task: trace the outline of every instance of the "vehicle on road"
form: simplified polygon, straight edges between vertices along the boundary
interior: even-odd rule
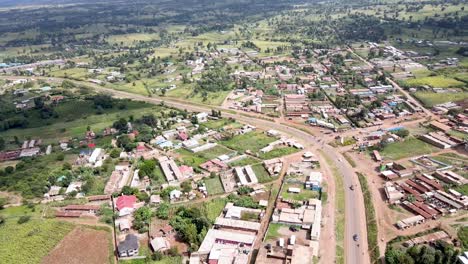
[[[298,230],[295,226],[291,226],[290,225],[289,230],[293,232],[297,232]]]
[[[353,235],[353,240],[356,241],[358,241],[358,235],[356,234]]]
[[[348,188],[351,188],[349,189],[353,191],[354,189],[354,185],[352,185]]]

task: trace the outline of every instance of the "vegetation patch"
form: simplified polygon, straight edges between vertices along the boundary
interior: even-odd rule
[[[209,195],[212,195],[224,193],[224,190],[219,176],[216,176],[212,178],[205,178],[204,181],[206,185],[207,191]]]
[[[403,141],[387,144],[380,153],[386,159],[393,160],[397,160],[409,157],[432,153],[438,150],[437,148],[414,137],[409,137]]]
[[[50,219],[38,219],[33,215],[28,214],[29,217],[34,216],[28,221],[21,224],[16,222],[26,215],[17,215],[13,212],[8,212],[9,209],[4,209],[4,211],[0,211],[0,215],[7,215],[5,221],[0,228],[0,249],[0,263],[39,263],[43,257],[47,255],[74,227],[72,223],[58,221]]]
[[[440,104],[448,102],[455,102],[467,99],[468,97],[468,92],[449,93],[439,94],[441,93],[427,92],[419,91],[414,93],[414,96],[420,101],[425,105],[423,106],[430,108],[438,104]]]
[[[374,206],[373,205],[372,196],[369,189],[367,181],[366,176],[358,172],[358,178],[360,183],[364,198],[366,219],[367,231],[368,249],[370,253],[371,263],[379,263],[380,253],[378,245],[378,229],[376,219]]]

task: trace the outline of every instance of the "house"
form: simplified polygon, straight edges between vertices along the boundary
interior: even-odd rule
[[[131,224],[129,220],[127,219],[122,219],[119,224],[119,228],[121,232],[125,231],[129,231],[131,227]]]
[[[159,164],[166,178],[169,183],[184,179],[184,177],[181,172],[179,168],[173,159],[171,159],[165,156],[163,156],[158,158]]]
[[[158,251],[162,252],[168,250],[170,247],[170,243],[163,237],[155,237],[154,239],[150,241],[150,244],[153,250],[153,251],[157,252]]]
[[[321,188],[321,184],[323,179],[323,176],[321,172],[317,172],[313,171],[312,173],[311,171],[305,183],[305,187],[308,189],[314,190],[318,190]]]
[[[119,212],[119,216],[123,216],[131,214],[136,208],[136,204],[135,206],[137,200],[136,196],[132,195],[121,195],[123,196],[119,196],[116,201],[115,204],[116,207]]]
[[[77,181],[75,182],[71,182],[67,188],[65,192],[65,194],[68,194],[74,191],[77,192],[79,192],[80,191],[83,184],[83,182]]]
[[[59,186],[51,186],[49,191],[45,194],[44,195],[45,198],[48,198],[53,197],[59,195],[59,193],[61,189],[61,187]]]
[[[178,190],[172,190],[170,193],[170,200],[180,199],[180,198],[182,194],[182,192]]]
[[[228,168],[228,166],[224,163],[221,161],[217,159],[212,159],[214,160],[210,160],[200,165],[201,168],[209,172],[219,172],[224,170]]]
[[[161,203],[161,199],[160,195],[151,195],[150,198],[150,203],[153,204],[157,204]]]
[[[173,230],[172,226],[168,225],[166,225],[162,227],[159,231],[163,237],[167,236],[173,233],[174,230]]]
[[[208,121],[208,114],[204,112],[196,114],[197,119],[199,123],[202,123]]]
[[[125,240],[120,242],[118,245],[118,251],[119,257],[130,257],[136,255],[138,255],[139,244],[137,236],[132,234],[128,234],[125,239]]]

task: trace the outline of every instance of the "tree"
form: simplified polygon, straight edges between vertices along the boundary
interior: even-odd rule
[[[399,130],[398,130],[394,132],[393,133],[398,136],[404,138],[408,136],[409,136],[410,133],[409,130],[405,129],[401,129]]]
[[[113,124],[113,128],[114,128],[120,131],[126,130],[127,126],[127,120],[123,118],[120,118],[120,119],[114,122]]]
[[[98,94],[93,97],[93,101],[96,108],[99,106],[105,109],[108,109],[113,107],[113,100],[111,96],[106,94]]]
[[[156,212],[156,216],[161,219],[166,220],[169,218],[169,209],[170,207],[168,203],[161,203],[157,209]]]
[[[120,150],[118,149],[112,149],[112,151],[110,153],[110,157],[113,158],[118,158],[120,155]]]
[[[134,148],[134,144],[133,144],[128,136],[129,135],[123,135],[117,138],[117,146],[121,147],[125,149],[125,151],[129,152],[130,151]]]
[[[142,162],[141,163],[139,167],[139,177],[142,178],[142,177],[146,176],[150,177],[153,173],[157,164],[155,160],[151,159],[152,160],[146,160]]]
[[[1,137],[0,138],[0,150],[3,150],[4,149],[6,144],[4,139]]]
[[[182,191],[186,193],[190,192],[192,189],[192,185],[190,180],[188,180],[183,182],[182,181],[181,187]]]
[[[135,195],[140,191],[136,188],[131,187],[127,185],[122,188],[121,194],[128,195]]]
[[[28,216],[24,215],[20,217],[17,222],[18,224],[22,224],[28,222],[30,220],[31,216]]]
[[[0,210],[3,209],[4,209],[4,207],[7,203],[7,199],[5,198],[0,198]]]

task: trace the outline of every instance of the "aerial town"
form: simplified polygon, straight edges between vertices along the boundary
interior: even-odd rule
[[[439,1],[435,3],[360,3],[354,6],[306,1],[252,2],[249,11],[241,14],[236,11],[247,3],[225,0],[212,7],[186,0],[175,3],[161,2],[161,9],[153,9],[155,3],[121,4],[64,1],[64,7],[47,0],[43,7],[36,3],[0,4],[0,36],[0,135],[0,248],[0,263],[124,263],[198,264],[409,263],[468,264],[468,72],[467,3]],[[23,14],[33,19],[13,21]]]

